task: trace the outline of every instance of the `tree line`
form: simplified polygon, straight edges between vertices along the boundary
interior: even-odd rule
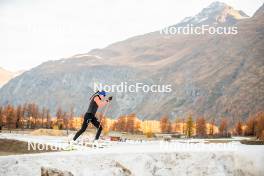
[[[29,104],[26,104],[15,106],[9,104],[5,106],[0,106],[0,128],[5,127],[10,130],[12,129],[16,129],[18,128],[23,129],[46,128],[50,128],[52,124],[51,123],[51,118],[50,111],[46,108],[42,108],[40,109],[37,104],[31,103],[27,103]]]
[[[164,133],[179,132],[186,135],[188,137],[194,137],[192,136],[199,137],[230,137],[231,135],[244,136],[255,136],[259,139],[264,140],[264,112],[259,112],[254,115],[249,117],[246,121],[239,120],[233,125],[228,122],[228,118],[222,118],[217,126],[214,119],[207,122],[204,117],[199,117],[194,120],[191,114],[185,119],[176,119],[174,123],[169,120],[168,116],[164,116],[160,118],[160,124],[161,132]],[[178,126],[181,125],[181,128]]]
[[[44,107],[40,108],[37,104],[33,103],[26,103],[22,105],[14,106],[9,104],[5,106],[0,106],[0,130],[4,127],[8,129],[8,130],[17,129],[31,129],[44,128],[51,129],[49,128],[62,129],[73,129],[73,124],[72,120],[74,115],[73,113],[73,109],[69,112],[64,111],[60,108],[59,107],[56,113],[56,120],[52,119],[52,117],[49,109]]]
[[[190,115],[185,118],[176,118],[176,120],[172,122],[167,116],[162,116],[159,121],[160,132],[165,133],[180,133],[185,135],[188,137],[230,137],[231,135],[248,136],[255,136],[259,139],[264,139],[264,112],[260,112],[250,117],[245,121],[239,121],[233,125],[228,122],[228,118],[221,118],[217,125],[214,119],[208,121],[203,117],[199,117],[195,119]],[[28,129],[47,128],[73,130],[78,128],[75,121],[73,108],[71,108],[69,112],[64,111],[60,108],[57,109],[55,119],[51,117],[49,109],[44,107],[40,108],[36,103],[26,103],[22,105],[14,106],[9,104],[5,106],[0,106],[0,130],[3,126],[9,130],[16,129]],[[119,117],[111,123],[109,123],[108,118],[99,113],[96,115],[99,117],[105,133],[112,131],[117,131],[133,133],[141,133],[141,125],[142,121],[137,118],[136,114],[124,115]],[[151,128],[149,132],[151,133]]]
[[[132,133],[136,133],[140,132],[140,126],[141,124],[136,115],[136,114],[133,113],[133,114],[121,116],[113,123],[110,129],[110,130],[115,131],[119,131]]]

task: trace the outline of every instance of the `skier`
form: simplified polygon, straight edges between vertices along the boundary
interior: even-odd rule
[[[75,141],[86,129],[90,121],[97,129],[97,132],[94,141],[96,141],[99,139],[102,129],[102,127],[100,123],[96,117],[95,116],[97,109],[100,108],[104,107],[107,104],[112,100],[112,97],[110,97],[106,100],[104,100],[106,93],[103,89],[102,91],[98,91],[89,99],[91,99],[89,107],[84,117],[84,118],[81,129],[76,133],[73,139]]]

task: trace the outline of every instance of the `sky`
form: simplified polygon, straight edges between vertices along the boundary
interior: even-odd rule
[[[214,1],[212,0],[150,0],[52,0],[0,0],[0,67],[4,68],[11,71],[27,70],[40,64],[48,60],[53,60],[70,57],[76,54],[86,53],[95,48],[103,48],[112,43],[126,39],[130,37],[158,30],[164,27],[178,23],[185,17],[195,15]],[[221,0],[236,9],[242,10],[251,17],[264,2],[264,0]]]

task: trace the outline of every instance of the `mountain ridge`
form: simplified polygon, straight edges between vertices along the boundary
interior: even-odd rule
[[[263,43],[263,29],[263,17],[257,13],[253,17],[237,21],[239,31],[237,35],[203,35],[199,36],[189,35],[165,36],[155,32],[133,37],[123,41],[112,44],[105,48],[92,50],[87,53],[75,55],[71,58],[48,62],[37,67],[12,80],[0,90],[1,104],[13,103],[18,104],[33,100],[44,106],[50,107],[53,114],[59,106],[68,109],[75,107],[74,112],[81,115],[86,110],[89,97],[92,93],[93,83],[98,82],[105,84],[118,84],[125,81],[131,84],[142,82],[146,84],[172,84],[173,92],[160,94],[150,93],[114,93],[114,100],[109,115],[115,117],[123,114],[136,113],[141,119],[158,118],[167,113],[170,118],[181,117],[189,113],[208,118],[226,116],[233,120],[244,119],[251,114],[263,109],[264,105],[263,99],[264,95],[263,74],[263,53],[262,49]]]
[[[0,88],[9,81],[13,78],[23,73],[25,71],[20,70],[22,71],[15,71],[17,72],[9,71],[1,67],[0,68]]]
[[[175,25],[178,26],[184,26],[187,24],[201,25],[202,24],[218,25],[225,24],[231,25],[236,24],[237,20],[244,19],[249,17],[246,13],[241,10],[236,10],[232,7],[222,2],[217,1],[210,4],[210,5],[194,16],[185,18],[179,23]]]

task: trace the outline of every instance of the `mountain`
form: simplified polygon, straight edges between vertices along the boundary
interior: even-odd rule
[[[0,67],[0,88],[10,80],[15,77],[23,73],[23,71],[19,71],[15,72],[9,71]]]
[[[207,118],[227,116],[232,120],[247,118],[251,114],[264,109],[264,75],[263,48],[264,44],[263,17],[262,11],[257,11],[253,17],[244,19],[246,15],[240,11],[232,10],[232,14],[240,14],[239,18],[232,17],[232,24],[237,26],[238,31],[237,35],[212,35],[208,34],[202,35],[162,35],[158,31],[134,37],[112,44],[102,49],[95,49],[83,54],[78,54],[70,58],[46,62],[32,69],[13,79],[0,90],[0,104],[10,103],[19,104],[26,102],[34,102],[47,107],[54,113],[59,106],[68,111],[72,106],[77,114],[84,113],[87,109],[89,98],[92,92],[94,82],[106,84],[119,84],[126,81],[129,85],[138,83],[163,85],[172,84],[172,93],[146,93],[142,91],[135,93],[113,93],[114,99],[108,115],[116,117],[122,114],[136,113],[141,119],[158,118],[162,115],[167,114],[173,119],[177,116],[183,117],[191,112],[196,116],[202,115]],[[202,10],[198,15],[203,16],[209,15],[207,20],[202,23],[212,25],[218,23],[225,26],[230,24],[230,15],[223,15],[227,5],[217,2]],[[205,13],[210,8],[215,16],[221,16],[221,19],[213,17],[211,13]]]
[[[255,12],[254,17],[255,18],[261,18],[262,15],[263,17],[264,13],[264,4]]]
[[[10,80],[12,77],[12,73],[0,67],[0,87]]]
[[[179,26],[184,26],[188,24],[199,25],[204,24],[215,25],[226,24],[231,25],[235,24],[238,20],[244,19],[250,17],[244,13],[244,12],[240,10],[236,10],[232,7],[222,2],[220,2],[216,1],[211,4],[206,8],[205,8],[199,13],[193,17],[188,17],[184,18],[181,22],[176,25]]]

